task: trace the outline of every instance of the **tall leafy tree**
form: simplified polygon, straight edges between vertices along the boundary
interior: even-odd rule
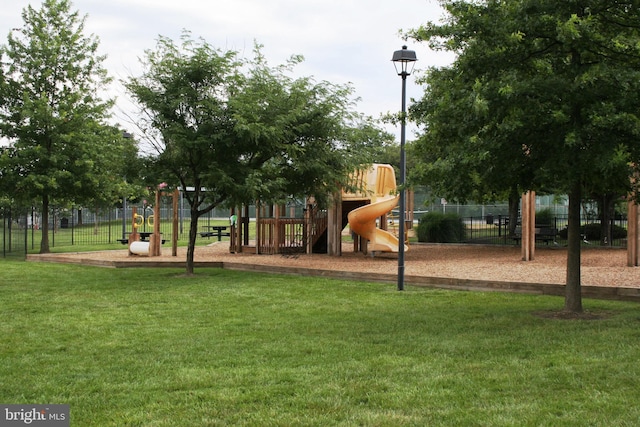
[[[513,186],[520,190],[559,190],[569,194],[569,225],[565,311],[582,312],[580,273],[580,203],[588,191],[610,188],[630,190],[629,176],[640,155],[640,116],[640,4],[634,1],[586,0],[557,1],[553,0],[492,0],[474,1],[446,0],[441,2],[447,12],[447,20],[440,24],[429,23],[411,32],[413,38],[427,41],[435,48],[450,50],[458,55],[451,67],[431,71],[426,78],[428,86],[424,97],[414,110],[427,128],[424,138],[425,170],[449,170],[449,179],[456,187],[481,192],[504,191]]]
[[[234,165],[238,146],[234,145],[232,116],[228,106],[228,100],[234,90],[238,89],[241,78],[240,69],[241,63],[234,52],[222,52],[203,42],[195,42],[186,31],[179,46],[167,37],[160,37],[154,50],[148,50],[142,62],[145,70],[141,76],[130,78],[126,83],[127,88],[140,105],[141,119],[138,125],[145,141],[151,148],[146,163],[152,170],[147,174],[154,177],[160,182],[164,181],[175,187],[194,190],[184,193],[190,207],[191,223],[187,256],[187,272],[192,274],[198,219],[227,200],[236,178]]]
[[[126,143],[117,129],[104,124],[112,101],[101,99],[100,94],[110,81],[102,64],[104,57],[98,54],[98,37],[84,35],[84,26],[86,18],[71,10],[71,3],[66,0],[44,0],[39,11],[28,5],[22,12],[24,26],[11,32],[8,37],[8,43],[0,48],[2,59],[0,66],[0,131],[11,143],[3,149],[0,158],[0,173],[2,177],[2,189],[27,203],[41,202],[42,232],[41,253],[49,252],[49,211],[51,204],[72,201],[79,203],[104,198],[106,193],[112,190],[114,158]]]
[[[290,197],[314,196],[320,203],[325,203],[328,196],[337,189],[355,163],[364,156],[365,149],[355,155],[348,150],[352,141],[349,126],[358,116],[350,110],[351,87],[336,85],[325,81],[317,82],[311,77],[292,77],[295,67],[304,59],[300,56],[292,56],[286,64],[271,67],[262,55],[259,44],[255,49],[253,58],[248,63],[240,91],[229,101],[233,112],[235,141],[245,149],[238,159],[242,178],[237,181],[241,184],[240,191],[233,195],[234,201],[245,203],[257,200],[275,203]]]
[[[346,148],[346,155],[352,156],[355,162],[360,162],[361,164],[380,163],[385,163],[393,165],[397,172],[399,168],[399,146],[395,139],[394,135],[384,130],[380,126],[380,122],[370,117],[362,116],[356,116],[354,121],[346,128],[346,133],[342,140],[347,141]]]
[[[241,61],[236,52],[215,49],[203,40],[193,40],[186,31],[179,45],[164,36],[159,39],[156,49],[146,53],[143,75],[129,79],[127,87],[140,104],[144,119],[140,125],[155,151],[154,159],[157,177],[164,174],[166,182],[193,190],[186,193],[190,209],[191,222],[186,266],[188,274],[192,274],[198,219],[218,206],[234,206],[259,200],[270,202],[282,201],[289,196],[313,195],[321,201],[341,184],[357,156],[345,156],[340,143],[346,120],[354,116],[350,111],[349,88],[314,81],[310,78],[291,78],[290,71],[302,58],[295,56],[285,65],[270,67],[256,46],[254,59]]]

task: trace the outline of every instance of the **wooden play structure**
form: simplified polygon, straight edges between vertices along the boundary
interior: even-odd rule
[[[250,242],[249,237],[250,218],[248,206],[232,210],[231,217],[237,220],[231,221],[230,244],[230,251],[234,253],[281,254],[325,252],[326,243],[323,245],[323,238],[326,239],[326,211],[320,210],[312,198],[308,198],[301,213],[294,206],[272,205],[256,203],[255,222],[255,240]]]
[[[334,195],[333,202],[328,209],[320,209],[313,198],[306,199],[302,210],[291,206],[278,206],[256,203],[255,222],[255,241],[249,241],[250,216],[248,206],[233,209],[230,215],[238,219],[231,226],[231,234],[230,251],[234,253],[279,254],[310,253],[327,253],[338,257],[342,252],[342,235],[349,222],[349,214],[355,210],[360,209],[357,213],[352,214],[352,218],[358,218],[363,226],[359,229],[362,235],[354,234],[354,251],[370,252],[381,251],[397,252],[397,230],[400,223],[410,229],[413,222],[413,198],[411,193],[407,196],[408,216],[402,221],[393,217],[391,212],[397,204],[395,176],[392,166],[375,164],[370,167],[353,173],[350,188],[358,189],[352,192],[346,190]],[[390,219],[393,229],[389,230]]]
[[[373,164],[369,168],[356,171],[352,176],[351,186],[357,190],[351,191],[343,190],[341,194],[341,207],[347,211],[347,220],[354,239],[354,251],[369,252],[398,252],[400,243],[397,236],[399,226],[409,227],[406,218],[402,221],[390,221],[390,215],[392,211],[398,204],[400,197],[396,190],[396,182],[394,169],[390,165],[382,164]],[[389,223],[393,225],[398,224],[394,233],[389,230]],[[408,250],[407,242],[404,242],[405,250]]]
[[[160,196],[170,196],[172,199],[172,211],[173,215],[172,222],[172,256],[177,256],[178,224],[178,208],[179,192],[177,189],[170,193],[161,192],[160,188],[156,191],[155,198],[155,203],[153,207],[153,214],[146,218],[147,224],[153,228],[152,232],[143,234],[139,231],[139,227],[144,224],[145,217],[137,213],[137,209],[133,206],[132,211],[132,231],[129,235],[128,240],[129,256],[146,256],[153,257],[161,255],[161,251],[162,237],[160,231]],[[142,240],[142,237],[148,237],[149,241]]]

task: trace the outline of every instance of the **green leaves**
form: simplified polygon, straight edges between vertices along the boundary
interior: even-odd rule
[[[632,191],[630,163],[640,158],[638,135],[640,116],[640,4],[635,1],[585,0],[581,1],[517,0],[506,2],[500,0],[468,1],[451,0],[442,2],[450,17],[442,27],[431,24],[409,33],[417,39],[435,41],[459,55],[450,67],[430,70],[425,80],[428,85],[423,98],[411,110],[426,129],[416,146],[426,166],[418,168],[423,174],[418,177],[440,195],[450,199],[510,194],[510,203],[517,200],[512,195],[529,190],[544,191],[549,189],[569,195],[569,246],[566,309],[580,310],[580,249],[579,212],[583,194],[596,199],[617,200]]]
[[[22,147],[49,143],[54,137],[72,133],[83,134],[81,130],[87,121],[100,120],[107,116],[110,102],[104,102],[95,97],[95,93],[110,81],[101,65],[102,58],[96,54],[97,42],[95,38],[86,38],[82,34],[85,19],[79,19],[77,12],[71,12],[68,1],[44,1],[42,9],[37,11],[30,7],[23,11],[24,27],[10,33],[8,46],[2,46],[1,53],[7,60],[3,62],[0,91],[3,102],[0,108],[0,129],[6,137],[17,139]]]
[[[425,95],[412,109],[414,116],[426,126],[420,145],[424,162],[436,161],[432,154],[444,154],[456,163],[460,180],[450,175],[429,175],[430,184],[442,181],[441,190],[460,197],[469,189],[462,181],[468,180],[466,167],[475,163],[487,191],[501,191],[516,183],[523,189],[550,187],[568,190],[574,180],[607,180],[602,176],[592,176],[591,165],[604,159],[614,161],[618,144],[623,144],[637,155],[640,150],[637,143],[640,78],[637,49],[640,44],[640,16],[638,3],[627,1],[610,3],[603,0],[593,0],[577,3],[546,0],[521,0],[514,2],[488,1],[479,2],[445,1],[443,5],[450,15],[443,26],[430,23],[408,33],[417,39],[439,44],[460,54],[451,67],[430,70],[426,77],[427,88]],[[536,170],[552,171],[544,176],[531,172]],[[512,149],[517,146],[528,146],[526,151]],[[478,149],[483,140],[485,149]],[[623,195],[627,188],[619,188]]]
[[[98,95],[110,81],[102,64],[104,57],[97,53],[98,41],[94,35],[88,37],[83,34],[85,18],[72,11],[68,0],[45,0],[38,11],[29,5],[23,12],[24,26],[9,35],[8,44],[0,47],[0,101],[0,134],[11,141],[11,145],[0,158],[0,191],[25,204],[41,202],[44,216],[50,202],[60,204],[70,201],[77,203],[112,203],[116,197],[122,197],[122,178],[118,178],[121,144],[121,131],[106,125],[112,100],[102,100]],[[48,251],[46,215],[43,219],[44,231],[42,251]]]
[[[180,44],[161,36],[155,50],[147,51],[143,75],[131,78],[125,85],[141,106],[146,118],[139,126],[155,138],[149,141],[155,149],[154,162],[156,176],[195,190],[185,195],[191,206],[192,229],[197,218],[219,205],[237,206],[254,202],[275,203],[293,197],[315,196],[318,201],[326,200],[340,185],[362,157],[348,151],[356,131],[351,128],[362,124],[351,110],[351,87],[317,81],[310,77],[294,77],[292,71],[302,60],[302,56],[293,56],[284,64],[271,67],[256,44],[253,58],[246,59],[236,52],[216,49],[203,40],[195,40],[185,31]],[[373,139],[374,129],[371,125],[365,131]]]

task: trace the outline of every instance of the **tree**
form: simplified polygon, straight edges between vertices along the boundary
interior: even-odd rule
[[[446,178],[461,189],[469,179],[468,189],[482,192],[507,191],[509,186],[540,191],[552,188],[569,194],[569,224],[565,311],[582,312],[580,273],[580,203],[586,191],[611,187],[630,191],[630,181],[620,182],[619,176],[629,177],[639,157],[640,112],[640,5],[635,1],[579,0],[559,2],[552,0],[517,0],[506,2],[499,0],[469,1],[448,0],[441,2],[448,13],[448,20],[440,25],[429,23],[409,33],[417,40],[426,40],[435,48],[457,52],[457,60],[449,67],[431,71],[426,78],[428,86],[423,99],[414,111],[427,129],[421,142],[425,148],[425,169],[446,165],[451,175]]]
[[[115,191],[121,181],[113,173],[115,157],[126,144],[119,130],[105,124],[112,101],[100,99],[99,93],[110,81],[102,64],[104,57],[97,54],[98,41],[96,36],[84,37],[85,18],[70,10],[70,2],[66,0],[45,0],[40,11],[29,6],[22,11],[24,27],[12,31],[8,37],[8,44],[1,47],[0,88],[0,131],[11,143],[3,148],[0,158],[0,173],[2,177],[2,190],[28,203],[40,202],[42,210],[42,238],[40,253],[49,252],[48,225],[49,209],[52,203],[93,201]]]
[[[182,39],[182,46],[177,46],[170,38],[160,37],[155,50],[147,50],[143,64],[145,71],[140,77],[131,77],[125,86],[140,105],[142,118],[138,126],[152,150],[146,161],[151,170],[147,173],[161,182],[166,182],[171,186],[194,190],[183,192],[190,206],[190,219],[191,223],[187,256],[187,272],[192,274],[198,219],[228,199],[237,178],[235,164],[238,147],[234,142],[232,116],[228,106],[228,100],[232,91],[237,90],[241,80],[239,69],[242,63],[235,58],[235,52],[221,52],[204,43],[195,43],[186,32]]]
[[[165,36],[159,39],[156,49],[146,53],[145,70],[142,76],[130,79],[126,86],[139,103],[145,120],[139,125],[156,151],[154,159],[157,176],[164,176],[167,183],[193,189],[185,195],[190,206],[190,231],[186,265],[187,273],[192,274],[198,219],[218,206],[235,206],[256,201],[279,202],[290,196],[311,195],[322,201],[343,182],[358,156],[345,156],[339,142],[344,133],[345,121],[354,116],[348,110],[350,89],[323,82],[317,83],[310,78],[291,79],[288,72],[303,59],[295,55],[286,65],[269,67],[257,45],[253,60],[240,60],[236,52],[215,49],[203,40],[194,41],[186,31],[179,46]]]
[[[370,152],[380,145],[380,136],[373,137],[374,129],[370,122],[351,110],[351,87],[332,84],[325,81],[317,82],[311,77],[292,78],[294,67],[303,61],[302,56],[295,55],[285,64],[273,67],[269,65],[260,50],[262,46],[256,45],[253,59],[246,64],[248,68],[242,83],[242,88],[229,101],[234,114],[234,135],[237,144],[245,148],[238,158],[241,173],[240,186],[231,199],[233,204],[246,203],[258,200],[270,203],[282,202],[289,197],[313,196],[320,205],[326,205],[329,199],[342,185],[355,167],[370,157]]]
[[[464,203],[470,200],[485,203],[491,203],[497,200],[508,200],[510,234],[514,233],[518,218],[520,195],[527,190],[526,183],[530,172],[522,161],[513,161],[520,149],[506,132],[502,135],[492,135],[490,139],[486,138],[483,127],[489,113],[489,105],[483,97],[479,96],[478,90],[482,87],[472,73],[461,73],[457,66],[431,70],[425,78],[419,79],[429,87],[429,92],[409,109],[417,123],[427,129],[415,143],[416,158],[421,159],[411,171],[412,180],[428,185],[435,193],[455,202]],[[498,144],[498,136],[504,140],[502,144]],[[492,149],[499,145],[501,149]]]
[[[380,128],[379,122],[370,117],[355,115],[353,121],[345,129],[345,134],[342,140],[346,141],[345,154],[353,158],[352,163],[368,164],[373,163],[384,163],[393,165],[396,169],[399,169],[399,145],[395,140],[394,135]]]

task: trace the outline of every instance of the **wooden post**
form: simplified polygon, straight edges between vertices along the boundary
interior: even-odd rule
[[[239,253],[243,252],[243,230],[242,226],[243,220],[243,214],[242,205],[237,208],[236,221],[235,228],[236,226],[236,240],[237,252]]]
[[[280,228],[280,214],[281,208],[279,205],[275,205],[274,213],[273,236],[273,240],[272,253],[278,254],[280,253],[281,245],[282,234]]]
[[[522,222],[521,226],[522,230],[521,249],[523,261],[533,261],[535,254],[535,191],[529,191],[522,195]]]
[[[527,193],[523,193],[521,197],[521,221],[520,225],[521,233],[521,258],[524,262],[530,260],[529,248],[528,235],[528,224],[529,220],[528,215],[529,215],[528,200]]]
[[[260,255],[260,250],[262,243],[263,245],[262,238],[262,228],[263,226],[262,221],[262,208],[261,203],[259,200],[255,202],[256,228],[255,245],[255,253]]]
[[[304,233],[304,241],[306,242],[305,253],[310,254],[313,252],[313,237],[312,233],[313,225],[312,221],[313,219],[312,213],[313,206],[311,197],[307,197],[305,203],[306,208],[304,211],[304,222],[305,226]]]
[[[333,197],[332,206],[328,211],[327,234],[327,247],[328,255],[333,256],[341,256],[341,241],[342,219],[342,198],[340,192]]]
[[[229,222],[230,226],[230,231],[229,233],[230,237],[230,241],[229,248],[230,253],[237,253],[239,252],[237,243],[238,239],[237,232],[237,216],[236,219],[236,224],[233,223],[232,219],[235,214],[236,207],[232,207],[230,210]]]
[[[627,243],[627,258],[629,267],[636,267],[640,265],[639,249],[640,243],[640,219],[638,205],[633,199],[628,202],[628,220]]]
[[[153,229],[153,233],[150,237],[149,256],[152,257],[161,255],[161,247],[160,224],[160,198],[161,192],[157,189],[155,196],[154,214]]]

